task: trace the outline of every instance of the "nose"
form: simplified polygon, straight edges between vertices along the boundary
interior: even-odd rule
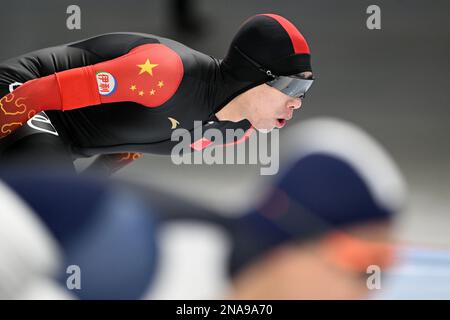
[[[300,98],[296,98],[290,101],[289,102],[288,107],[289,105],[289,109],[299,109],[301,107],[302,101]]]

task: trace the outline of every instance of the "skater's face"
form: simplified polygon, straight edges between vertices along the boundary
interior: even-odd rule
[[[266,84],[263,84],[251,89],[247,93],[247,100],[245,114],[246,118],[256,129],[264,131],[269,131],[275,128],[281,128],[293,117],[294,111],[300,108],[302,104],[302,98],[292,97]],[[311,72],[305,74],[305,78],[313,77]]]

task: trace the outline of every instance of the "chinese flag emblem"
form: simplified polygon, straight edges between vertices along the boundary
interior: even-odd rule
[[[176,92],[180,84],[183,77],[183,64],[179,55],[173,50],[162,44],[146,44],[135,48],[125,55],[113,60],[100,63],[95,65],[96,79],[102,103],[122,101],[132,101],[150,107],[156,107],[160,106],[170,99]]]

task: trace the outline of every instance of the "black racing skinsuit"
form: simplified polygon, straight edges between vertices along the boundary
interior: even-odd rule
[[[216,120],[215,113],[236,96],[258,84],[245,81],[238,81],[228,72],[221,60],[197,51],[175,41],[149,34],[135,33],[112,33],[98,36],[77,42],[35,51],[0,63],[0,97],[4,97],[16,87],[32,79],[43,77],[66,70],[95,64],[121,57],[134,48],[148,44],[161,44],[176,52],[181,59],[183,67],[183,74],[178,88],[168,100],[159,106],[151,108],[143,106],[135,102],[113,102],[65,111],[57,110],[48,110],[40,113],[9,135],[0,140],[0,163],[33,164],[56,162],[72,168],[74,158],[101,155],[96,162],[105,164],[115,170],[119,168],[115,163],[122,159],[126,163],[135,157],[135,153],[146,153],[169,154],[177,142],[171,141],[172,131],[176,128],[183,128],[192,131],[194,127],[194,120],[201,121],[203,128],[210,126],[220,129],[235,128],[250,129],[250,124],[246,120],[236,123]]]

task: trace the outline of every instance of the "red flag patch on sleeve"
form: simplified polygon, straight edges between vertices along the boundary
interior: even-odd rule
[[[170,99],[176,92],[181,82],[183,75],[183,65],[180,57],[176,52],[164,45],[160,44],[147,44],[135,48],[126,55],[110,61],[104,62],[94,65],[94,69],[100,98],[102,103],[122,101],[132,101],[150,107],[156,107],[160,106]]]

